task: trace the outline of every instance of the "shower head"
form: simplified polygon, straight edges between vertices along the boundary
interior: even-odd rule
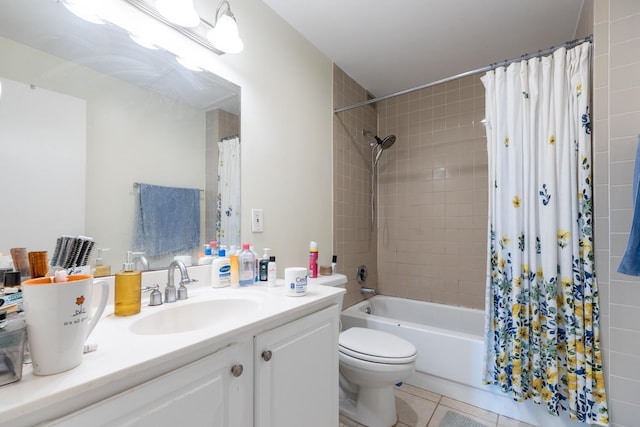
[[[385,150],[389,148],[395,143],[396,139],[395,135],[390,135],[381,140],[378,136],[374,136],[378,144],[382,150]]]
[[[385,150],[390,147],[395,143],[396,139],[395,135],[390,135],[381,140],[377,135],[373,135],[371,131],[364,129],[362,132],[364,136],[372,137],[375,141],[370,144],[372,148],[376,148],[380,149]]]
[[[381,156],[383,151],[391,147],[395,143],[396,139],[395,135],[390,135],[381,140],[377,135],[375,137],[377,144],[374,145],[372,149],[372,155],[376,156],[373,162],[373,167],[377,166],[377,164]]]

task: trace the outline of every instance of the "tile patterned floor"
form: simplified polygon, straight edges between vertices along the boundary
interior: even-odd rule
[[[395,427],[438,427],[440,422],[448,411],[457,412],[488,427],[536,427],[531,425],[443,396],[404,383],[401,387],[395,387],[396,403],[398,415],[398,422]],[[340,415],[340,427],[366,427]]]

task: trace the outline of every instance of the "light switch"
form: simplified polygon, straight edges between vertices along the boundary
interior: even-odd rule
[[[252,209],[251,213],[253,214],[251,216],[252,220],[251,231],[254,233],[260,233],[264,231],[264,216],[263,209]]]

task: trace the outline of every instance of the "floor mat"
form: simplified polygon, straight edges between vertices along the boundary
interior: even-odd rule
[[[451,411],[447,411],[447,412],[441,421],[438,427],[486,427],[486,425],[478,422],[459,413]]]

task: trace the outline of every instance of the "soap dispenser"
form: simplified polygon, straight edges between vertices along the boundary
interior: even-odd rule
[[[95,259],[95,267],[93,275],[95,277],[100,277],[107,276],[111,275],[111,266],[103,264],[103,252],[107,251],[110,249],[97,248],[97,255]]]
[[[127,316],[139,313],[141,309],[141,272],[134,270],[133,255],[131,251],[128,251],[126,261],[123,265],[123,270],[115,274],[115,295],[114,314],[117,316]]]
[[[270,261],[270,257],[268,254],[269,248],[263,248],[264,252],[262,257],[263,258],[259,260],[259,281],[263,282],[267,282],[268,280],[268,265]]]

